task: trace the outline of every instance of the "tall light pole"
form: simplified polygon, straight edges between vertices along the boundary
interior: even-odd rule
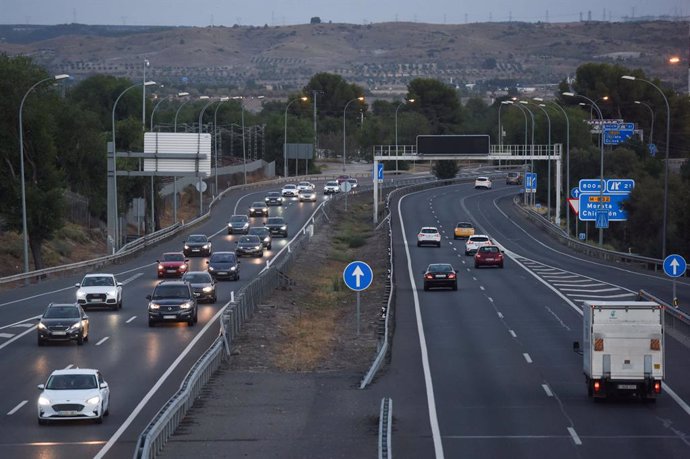
[[[398,168],[398,158],[397,160],[398,152],[398,112],[401,106],[405,105],[407,103],[414,103],[416,99],[412,98],[413,99],[408,99],[401,102],[397,105],[395,112],[395,140],[396,152],[395,171],[397,175],[399,171]]]
[[[176,177],[177,176],[173,175],[173,223],[177,223],[177,194]],[[176,133],[177,131],[177,122],[178,116],[183,106],[192,101],[193,99],[190,98],[183,101],[180,105],[176,111],[174,119],[174,128],[173,132]],[[180,97],[188,96],[190,94],[187,92],[181,92],[177,94]],[[207,98],[209,96],[201,96],[200,99]]]
[[[284,178],[288,178],[288,170],[287,147],[287,118],[288,110],[291,104],[299,100],[305,101],[305,102],[309,99],[305,96],[302,96],[288,101],[286,105],[285,111],[284,122],[284,142],[283,146],[284,158]],[[298,169],[296,166],[296,175],[298,175]]]
[[[664,100],[666,108],[666,113],[667,117],[666,122],[666,143],[665,154],[664,177],[664,191],[663,210],[662,233],[662,259],[665,259],[666,255],[667,228],[668,210],[668,170],[669,154],[670,132],[670,106],[667,98],[661,89],[656,85],[650,81],[637,77],[628,75],[624,75],[620,77],[623,79],[635,81],[636,80],[644,82],[652,86],[660,93]]]
[[[113,158],[113,189],[114,211],[114,248],[115,250],[119,249],[120,243],[119,214],[118,209],[117,174],[117,158],[116,135],[115,113],[118,102],[128,91],[136,87],[140,86],[144,87],[157,84],[152,81],[144,81],[144,82],[131,85],[121,92],[114,102],[112,110],[112,136]]]
[[[649,140],[649,144],[653,144],[653,134],[654,124],[655,118],[654,111],[650,105],[646,103],[641,101],[635,100],[634,103],[637,104],[646,106],[649,109],[651,117],[650,133]]]
[[[143,87],[142,94],[142,130],[145,131],[146,119],[145,121],[146,115],[146,72],[147,66],[148,68],[150,64],[148,59],[144,59],[143,74],[142,83]]]
[[[604,151],[603,116],[602,112],[596,102],[585,96],[571,92],[563,92],[562,95],[570,97],[579,97],[586,100],[595,108],[602,123],[602,131],[600,135],[600,183],[599,210],[604,210],[603,194],[605,186],[604,175]],[[599,246],[603,245],[603,228],[599,228]]]
[[[154,175],[151,175],[150,181],[151,195],[151,211],[150,232],[155,232],[155,198]],[[150,132],[153,132],[154,127],[153,123],[154,115],[156,111],[161,104],[167,98],[159,98],[158,102],[154,106],[150,118]],[[163,87],[163,85],[160,86]]]
[[[515,104],[513,100],[501,102],[502,104],[511,105],[519,109],[523,115],[525,123],[524,132],[524,137],[523,154],[525,158],[523,166],[523,171],[526,172],[527,168],[527,162],[526,158],[527,154],[528,136],[528,122],[527,115],[526,111],[521,104]],[[527,205],[528,203],[528,196],[525,185],[524,200],[524,204]]]
[[[312,90],[313,102],[313,122],[314,144],[314,157],[316,158],[318,147],[318,141],[317,120],[317,94],[324,94],[324,91],[320,90]],[[305,175],[308,175],[309,171],[308,166],[308,158],[305,166],[306,168]]]
[[[547,216],[549,221],[551,221],[551,162],[550,157],[547,160]],[[548,127],[548,146],[547,155],[550,156],[551,148],[551,124],[550,117],[545,109],[545,104],[537,104],[537,107],[540,108],[545,115],[547,119]]]
[[[364,97],[362,96],[349,100],[346,104],[343,111],[343,172],[345,172],[346,166],[346,111],[350,103],[357,101],[364,101]]]
[[[201,111],[199,116],[198,125],[198,134],[197,157],[197,161],[199,160],[200,152],[200,148],[202,128],[203,117],[204,113],[209,106],[215,102],[214,100],[209,100],[204,106]],[[199,192],[199,196],[200,206],[199,216],[203,215],[203,180],[201,179],[201,175],[197,175],[198,180],[197,184]]]
[[[531,122],[531,137],[530,160],[530,169],[533,174],[534,172],[534,161],[535,145],[534,141],[535,127],[535,120],[533,112],[527,107],[528,103],[527,101],[521,100],[519,102],[524,109],[530,114]],[[536,191],[531,193],[531,203],[533,207],[535,204],[536,196]]]
[[[57,81],[69,78],[68,74],[59,74],[41,80],[37,82],[28,89],[21,101],[19,111],[19,135],[20,157],[20,173],[21,193],[22,215],[23,245],[24,267],[24,273],[29,272],[28,237],[27,209],[26,208],[26,194],[24,170],[24,154],[23,131],[23,107],[26,99],[31,92],[38,86],[49,81]]]
[[[215,194],[218,195],[218,141],[217,118],[217,113],[222,103],[229,100],[229,97],[220,97],[219,102],[214,111],[214,142],[215,170]]]

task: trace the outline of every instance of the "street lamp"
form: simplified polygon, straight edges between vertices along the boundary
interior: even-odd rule
[[[20,157],[20,171],[21,193],[22,215],[24,270],[25,273],[29,271],[28,246],[28,229],[26,203],[26,195],[24,171],[24,155],[23,132],[23,108],[25,101],[28,96],[35,88],[43,83],[50,81],[57,81],[69,78],[68,74],[60,74],[40,80],[27,90],[21,101],[19,111],[19,135]]]
[[[637,77],[628,75],[624,75],[620,77],[623,79],[635,81],[636,80],[644,82],[655,88],[663,97],[666,107],[667,120],[666,127],[666,145],[665,154],[664,177],[664,194],[663,209],[662,232],[662,259],[665,259],[666,255],[667,228],[668,208],[668,170],[669,154],[670,132],[670,108],[667,97],[659,87],[650,81]]]
[[[524,136],[523,155],[524,157],[523,172],[526,178],[527,162],[526,158],[527,154],[528,134],[528,121],[526,111],[521,104],[516,104],[512,101],[503,101],[502,104],[510,105],[515,107],[519,109],[523,115],[525,123],[524,132]],[[524,200],[524,204],[527,205],[528,197],[526,186],[525,185],[523,196]]]
[[[201,138],[203,117],[204,113],[209,106],[215,102],[214,100],[209,100],[204,106],[201,111],[199,116],[198,125],[198,133],[197,156],[197,161],[199,161],[200,149],[200,144]],[[197,176],[198,180],[197,184],[199,192],[200,208],[199,216],[203,215],[203,182],[200,174]],[[205,98],[209,99],[208,97]]]
[[[243,102],[244,98],[243,96],[234,96],[233,99],[240,101],[241,111],[241,117],[242,139],[243,163],[244,180],[244,184],[247,185],[246,155],[245,132],[244,110],[244,106]]]
[[[596,102],[583,95],[577,94],[573,92],[563,92],[562,95],[569,97],[579,97],[586,100],[595,108],[602,123],[602,131],[600,134],[600,183],[599,210],[604,210],[603,195],[605,186],[604,179],[604,154],[603,115],[599,107]],[[599,228],[599,246],[603,245],[603,228]]]
[[[299,100],[306,102],[309,99],[305,96],[302,96],[288,101],[285,109],[284,124],[284,142],[283,146],[284,156],[284,178],[288,177],[287,147],[287,118],[288,110],[291,104]],[[298,167],[296,167],[296,176],[298,173]]]
[[[397,105],[395,112],[395,138],[396,152],[395,171],[397,175],[398,173],[398,158],[397,160],[398,152],[398,112],[399,108],[407,102],[412,103],[416,102],[414,98],[410,99],[408,99],[401,102]]]
[[[177,176],[173,175],[173,222],[177,224],[177,194],[176,177]],[[174,119],[174,133],[178,132],[177,131],[177,122],[178,116],[183,106],[195,99],[187,99],[181,103],[176,111]],[[187,92],[181,92],[177,94],[180,97],[188,96],[190,94]],[[204,100],[210,98],[207,96],[200,96],[198,100]]]
[[[146,104],[146,69],[150,64],[148,59],[144,59],[143,74],[142,82],[143,86],[142,95],[142,130],[146,131],[145,130],[145,126]]]
[[[635,100],[634,103],[646,106],[649,109],[651,117],[650,133],[649,140],[649,144],[653,144],[653,133],[655,117],[654,112],[650,105],[646,103],[641,101]]]
[[[357,101],[361,101],[360,102],[364,101],[364,95],[356,98],[349,100],[346,104],[344,108],[343,115],[343,172],[345,172],[346,166],[346,111],[351,102]]]
[[[534,172],[534,150],[535,146],[534,142],[535,124],[535,120],[533,112],[527,107],[528,103],[527,101],[522,100],[518,102],[523,105],[522,106],[530,115],[532,124],[531,125],[531,136],[530,169],[533,174]],[[532,193],[532,204],[534,207],[536,196],[536,191]]]
[[[224,96],[219,99],[218,104],[214,111],[214,145],[215,167],[215,193],[218,194],[218,141],[217,118],[217,113],[222,103],[229,100],[229,97]]]
[[[551,220],[551,162],[550,158],[551,146],[551,124],[550,117],[545,109],[545,104],[537,104],[537,107],[540,108],[545,115],[547,119],[548,127],[548,131],[547,168],[547,217],[550,222]]]
[[[114,249],[117,250],[120,242],[118,202],[117,187],[117,158],[116,135],[115,113],[118,102],[128,91],[139,86],[145,87],[157,84],[153,81],[144,81],[144,82],[131,85],[121,92],[114,102],[112,110],[112,137],[113,159],[113,191],[114,207],[113,205],[114,213]]]

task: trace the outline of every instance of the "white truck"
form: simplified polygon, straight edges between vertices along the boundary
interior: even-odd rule
[[[660,393],[664,374],[664,308],[655,302],[637,301],[585,301],[583,305],[583,368],[590,397],[603,398],[615,394],[630,394],[653,402]]]

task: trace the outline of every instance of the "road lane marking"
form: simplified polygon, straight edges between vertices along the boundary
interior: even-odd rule
[[[533,362],[529,354],[527,353],[523,353],[523,356],[527,363],[533,363]]]
[[[32,324],[32,328],[28,329],[25,331],[17,335],[13,338],[10,339],[1,345],[0,344],[0,349],[2,349],[15,341],[28,334],[29,333],[33,332],[35,328]]]
[[[472,280],[477,281],[477,278],[475,277],[472,278],[474,279]],[[469,272],[469,269],[468,270]]]
[[[68,365],[63,369],[67,370],[72,368],[73,366],[73,364],[70,364]]]
[[[14,414],[25,405],[28,403],[28,400],[25,400],[21,402],[11,410],[6,414],[8,415],[12,415]]]
[[[137,316],[132,316],[132,317],[128,319],[125,323],[127,323],[127,324],[131,322],[136,319]]]
[[[553,397],[553,393],[547,384],[542,384],[542,387],[545,392],[546,393],[548,397]]]
[[[578,445],[582,445],[582,442],[575,430],[574,428],[570,427],[567,428],[567,429],[575,444]]]
[[[484,291],[486,289],[482,286],[480,286],[480,290]]]
[[[493,303],[494,301],[492,297],[487,297],[489,301]]]
[[[35,327],[35,324],[31,323],[26,323],[29,321],[38,319],[42,316],[39,315],[37,316],[31,317],[11,324],[0,327],[0,330],[17,327],[24,328],[31,328]]]
[[[131,282],[144,275],[144,273],[142,272],[140,272],[120,282],[124,285],[126,285]]]
[[[503,319],[504,317],[504,315],[499,311],[498,310],[497,314],[500,319]]]
[[[509,332],[513,338],[517,338],[517,336],[515,332],[516,331],[510,330],[509,331]]]
[[[0,333],[0,338],[11,338],[16,335],[13,334],[7,333],[6,333]]]
[[[109,337],[105,337],[103,338],[94,345],[98,346],[102,344],[109,339]]]
[[[6,328],[12,326],[24,328],[30,328],[34,327],[34,325],[29,323],[17,323],[16,325],[12,325],[4,327],[1,328]],[[33,319],[40,317],[41,316],[37,316]],[[27,319],[30,320],[32,319]]]

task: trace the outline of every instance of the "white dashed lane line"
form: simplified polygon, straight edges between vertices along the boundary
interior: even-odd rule
[[[14,414],[25,405],[28,403],[28,400],[25,400],[21,402],[6,414],[9,416]]]
[[[95,346],[99,346],[109,339],[109,337],[105,337],[103,338],[95,344],[97,345]]]
[[[0,333],[0,338],[11,338],[15,335],[14,334],[6,333]]]
[[[509,331],[509,332],[513,338],[517,338],[517,336],[515,332],[516,331],[510,330]]]
[[[553,397],[553,393],[547,384],[542,384],[542,387],[545,392],[546,393],[548,397]]]
[[[137,316],[132,316],[132,317],[128,319],[125,323],[129,324],[130,323],[134,320],[135,320]]]
[[[523,356],[527,363],[533,363],[533,362],[529,354],[527,353],[523,353]]]
[[[579,446],[580,445],[582,445],[582,442],[575,430],[574,428],[570,427],[567,428],[567,429],[575,444]]]

